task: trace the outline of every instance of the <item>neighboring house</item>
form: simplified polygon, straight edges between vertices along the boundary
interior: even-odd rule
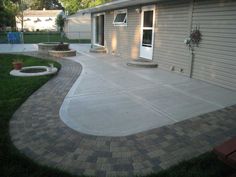
[[[64,14],[62,10],[48,10],[42,9],[44,10],[26,10],[22,13],[24,14],[23,29],[27,31],[39,31],[44,30],[53,31],[57,31],[57,27],[55,23],[55,21],[58,15],[60,14]],[[18,30],[21,30],[21,21],[16,16],[16,26]]]
[[[72,39],[91,39],[91,15],[86,13],[87,14],[84,14],[79,12],[75,14],[67,17],[65,21],[65,24],[64,31],[67,37],[67,38]]]
[[[93,46],[105,46],[108,53],[118,55],[125,58],[135,59],[142,58],[158,63],[159,67],[165,69],[180,73],[186,76],[202,80],[228,88],[236,90],[236,1],[232,0],[184,0],[180,1],[168,0],[121,0],[84,10],[84,13],[91,13],[92,21],[92,42]],[[184,42],[186,38],[190,37],[191,30],[197,27],[200,27],[200,31],[202,35],[202,39],[198,47],[194,47],[194,54],[192,57],[191,52]]]

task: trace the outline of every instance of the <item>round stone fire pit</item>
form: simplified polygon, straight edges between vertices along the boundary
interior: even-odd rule
[[[25,77],[34,76],[39,76],[55,74],[57,72],[57,68],[52,66],[53,67],[41,66],[32,66],[28,67],[24,67],[20,70],[12,70],[10,73],[10,75],[17,76]]]

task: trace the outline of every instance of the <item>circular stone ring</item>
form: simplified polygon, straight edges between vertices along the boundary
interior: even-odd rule
[[[10,75],[24,77],[35,76],[39,76],[55,74],[57,72],[57,68],[55,67],[39,66],[31,66],[29,67],[24,67],[20,70],[15,70],[15,69],[10,72]]]

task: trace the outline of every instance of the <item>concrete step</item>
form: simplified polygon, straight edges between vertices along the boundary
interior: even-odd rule
[[[90,52],[95,53],[106,53],[107,52],[105,47],[93,47],[95,48],[91,48],[90,51]]]
[[[127,62],[127,65],[130,66],[136,67],[151,68],[157,68],[158,66],[158,64],[157,63],[152,61],[153,60],[141,59],[142,58],[135,60]]]

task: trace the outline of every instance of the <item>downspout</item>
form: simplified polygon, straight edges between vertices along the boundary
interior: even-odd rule
[[[91,38],[91,50],[93,48],[94,42],[93,43],[94,39],[94,22],[93,13],[90,13],[91,19],[91,34],[90,32]]]
[[[190,58],[189,67],[190,65],[189,72],[189,77],[192,78],[193,69],[194,59],[194,50],[193,46],[191,46],[189,47],[190,53]],[[193,12],[194,4],[194,0],[190,0],[189,16],[189,36],[190,36],[192,29],[192,24]]]

